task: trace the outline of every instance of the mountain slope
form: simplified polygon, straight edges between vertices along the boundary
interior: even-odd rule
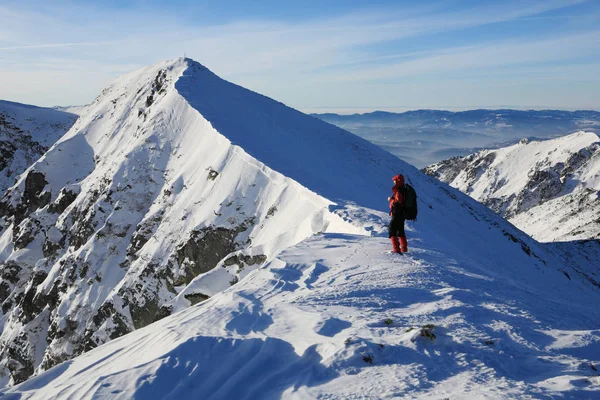
[[[477,202],[424,174],[376,146],[345,131],[221,79],[201,65],[189,59],[178,59],[142,69],[123,77],[102,92],[70,131],[24,174],[1,201],[0,269],[3,331],[0,340],[0,359],[5,384],[17,383],[77,355],[224,291],[276,257],[282,251],[322,232],[352,235],[381,235],[386,216],[372,209],[386,210],[392,176],[401,171],[419,192],[421,213],[416,234],[429,247],[437,243],[446,253],[496,274],[506,270],[534,283],[545,273],[553,286],[582,287],[588,293],[597,293],[593,273],[570,261],[566,253],[557,253],[540,245]]]
[[[428,167],[424,171],[479,200],[537,239],[543,241],[559,241],[600,238],[600,138],[593,132],[579,132],[563,137],[546,141],[522,141],[516,145],[496,150],[486,150],[464,157],[453,158]]]
[[[68,131],[78,117],[74,114],[48,108],[44,108],[0,100],[0,194],[4,193],[6,189],[13,185],[17,177],[35,161],[47,151],[49,147]]]
[[[238,279],[238,270],[245,273],[282,249],[316,232],[348,225],[326,209],[332,202],[312,192],[253,158],[218,132],[175,88],[175,84],[188,68],[203,76],[209,81],[219,79],[201,66],[188,60],[180,60],[144,69],[123,77],[101,94],[67,134],[26,172],[0,203],[1,224],[0,259],[2,266],[0,299],[3,303],[3,330],[0,342],[5,380],[23,381],[39,367],[47,368],[97,345],[169,314],[167,303],[196,276],[209,270],[228,257],[226,286]],[[311,124],[339,136],[342,131],[307,116],[309,126],[291,126],[320,134]],[[188,305],[206,297],[206,293],[192,293],[185,298]],[[361,143],[348,151],[366,151]],[[360,228],[348,227],[349,231],[359,232]],[[285,107],[270,100],[275,107]]]
[[[600,392],[600,332],[597,328],[599,292],[580,282],[566,280],[564,275],[548,269],[535,271],[508,252],[506,258],[515,263],[513,270],[489,268],[460,254],[450,243],[411,229],[411,254],[406,256],[386,254],[387,238],[339,234],[318,234],[287,250],[263,268],[254,271],[240,283],[206,301],[100,347],[7,391],[3,395],[20,394],[22,399],[100,398],[189,399],[363,398],[374,399],[395,397],[408,398],[592,398]],[[375,218],[384,216],[364,209],[360,214]],[[378,234],[386,229],[371,219]]]

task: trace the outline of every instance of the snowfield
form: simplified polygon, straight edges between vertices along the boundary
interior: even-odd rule
[[[223,80],[193,60],[179,58],[128,74],[103,91],[70,131],[24,174],[0,201],[0,294],[3,328],[0,338],[0,369],[4,385],[0,398],[86,399],[379,398],[459,398],[594,397],[600,395],[600,293],[598,251],[594,243],[550,245],[538,243],[486,207],[366,141],[340,129]],[[419,194],[419,220],[408,227],[409,254],[391,255],[386,229],[391,177],[402,172]]]
[[[4,392],[5,399],[18,394],[23,399],[198,399],[343,398],[347,399],[412,398],[462,399],[485,398],[596,398],[600,393],[600,342],[598,293],[584,284],[566,281],[562,274],[529,269],[524,265],[515,265],[512,270],[489,270],[465,257],[455,257],[454,250],[442,241],[435,242],[411,229],[409,235],[413,246],[410,255],[400,256],[385,253],[389,247],[387,238],[337,234],[319,234],[284,252],[263,268],[251,272],[243,281],[206,301],[107,344]]]

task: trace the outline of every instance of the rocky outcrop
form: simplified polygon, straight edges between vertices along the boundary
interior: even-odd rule
[[[174,285],[188,284],[195,277],[200,274],[207,272],[216,266],[218,262],[237,250],[242,246],[250,243],[236,243],[236,238],[238,234],[245,231],[250,227],[255,224],[256,218],[249,218],[244,221],[238,226],[234,228],[212,227],[208,227],[192,232],[188,241],[177,250],[177,261],[182,271]]]
[[[464,157],[455,157],[441,162],[432,166],[427,167],[422,170],[425,173],[447,183],[455,180],[459,174],[465,174],[468,183],[466,193],[472,190],[471,184],[478,180],[492,163],[496,157],[496,153],[492,151],[482,151],[482,152]]]

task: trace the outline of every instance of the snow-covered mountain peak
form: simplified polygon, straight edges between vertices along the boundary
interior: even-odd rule
[[[284,175],[293,179],[310,189],[330,199],[340,198],[355,201],[372,208],[381,208],[380,196],[371,189],[373,184],[389,186],[389,177],[380,174],[381,163],[398,163],[393,157],[381,158],[381,150],[374,145],[343,130],[306,115],[271,99],[221,79],[200,64],[185,58],[188,67],[175,85],[177,90],[213,127],[233,144],[241,147],[248,153]],[[348,159],[359,159],[361,163],[347,163]],[[369,178],[356,180],[357,176]]]
[[[169,108],[170,94],[180,96],[206,119],[208,123],[233,144],[243,148],[245,152],[286,176],[327,197],[366,201],[374,208],[381,207],[379,196],[366,199],[370,194],[365,185],[351,178],[369,172],[378,183],[388,185],[388,179],[377,172],[376,168],[382,160],[374,154],[381,152],[377,147],[346,132],[316,119],[310,119],[304,114],[271,99],[231,83],[220,78],[201,64],[189,58],[179,58],[144,68],[122,77],[104,91],[92,104],[96,111],[88,114],[80,123],[103,123],[102,118],[119,118],[119,114],[128,115],[126,123],[132,126],[139,123],[139,118],[145,119],[153,117],[153,110],[160,110],[162,101]],[[362,165],[350,166],[342,160],[356,156],[368,161],[376,167],[367,172]],[[310,162],[295,162],[294,159],[305,160]],[[345,169],[337,166],[345,164]]]
[[[581,131],[563,137],[544,141],[523,140],[515,145],[495,150],[486,150],[464,157],[457,157],[426,168],[426,172],[455,187],[487,205],[538,240],[547,241],[600,238],[600,203],[597,198],[600,191],[600,139],[596,133]]]
[[[262,338],[261,322],[270,320],[244,287],[261,267],[276,276],[265,281],[264,294],[308,289],[322,271],[318,258],[305,267],[304,261],[281,261],[279,254],[308,242],[339,255],[339,262],[343,264],[366,248],[383,250],[391,177],[402,172],[419,194],[420,220],[409,228],[409,248],[427,249],[431,263],[443,265],[451,258],[450,268],[465,268],[464,275],[473,277],[485,271],[485,279],[526,286],[528,291],[557,293],[565,284],[595,295],[597,281],[577,262],[534,241],[483,206],[357,136],[226,81],[190,59],[177,59],[141,69],[122,77],[102,92],[68,133],[28,169],[0,202],[0,295],[3,329],[0,339],[0,365],[5,383],[16,383],[93,348],[214,296],[210,303],[226,302],[225,325],[210,319],[185,322],[203,327],[229,327],[232,334]],[[579,301],[574,289],[565,291],[563,302]],[[288,331],[298,325],[283,319],[280,328]],[[261,321],[245,320],[249,306]],[[356,243],[349,247],[335,242],[351,237]],[[517,284],[510,277],[519,275]]]
[[[144,68],[120,78],[93,101],[71,130],[38,161],[28,169],[0,201],[0,258],[5,272],[0,293],[4,314],[0,347],[6,380],[20,381],[32,374],[37,367],[47,368],[67,358],[171,313],[175,307],[187,306],[223,290],[285,248],[317,232],[369,233],[362,226],[345,221],[340,211],[329,211],[334,203],[316,190],[326,192],[325,183],[334,171],[336,156],[328,160],[302,159],[312,147],[317,156],[325,157],[327,149],[318,149],[315,134],[330,137],[347,136],[348,151],[378,148],[326,123],[285,108],[279,103],[226,82],[190,59],[179,59]],[[312,139],[297,150],[276,137],[286,134]],[[294,171],[296,180],[279,173],[274,166]],[[252,155],[266,156],[268,164]],[[250,148],[250,153],[232,141]],[[204,278],[217,265],[221,266]]]

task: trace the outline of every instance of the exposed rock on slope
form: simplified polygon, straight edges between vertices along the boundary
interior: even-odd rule
[[[488,206],[537,239],[543,241],[558,241],[600,238],[600,140],[594,132],[579,132],[561,138],[545,141],[522,141],[516,145],[496,150],[486,150],[464,157],[456,157],[428,167],[424,171],[460,190]]]
[[[53,109],[38,107],[5,101],[0,101],[0,195],[4,193],[7,188],[13,185],[20,174],[47,151],[49,147],[65,134],[77,119],[77,115],[70,113]]]

